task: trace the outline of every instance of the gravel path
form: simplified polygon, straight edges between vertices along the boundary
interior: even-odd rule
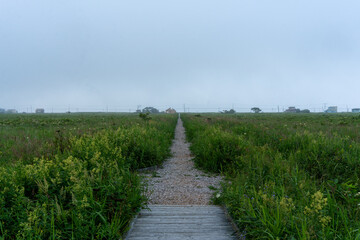
[[[143,174],[145,183],[148,184],[147,196],[149,197],[149,204],[176,205],[209,205],[209,203],[213,190],[209,189],[209,186],[219,188],[219,182],[221,181],[221,177],[215,175],[211,176],[199,170],[195,169],[188,143],[186,141],[184,128],[181,120],[179,117],[175,132],[175,138],[171,147],[172,157],[163,164],[163,168],[159,169],[156,173],[148,174]]]

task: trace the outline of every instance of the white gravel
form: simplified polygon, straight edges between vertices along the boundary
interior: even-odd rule
[[[175,138],[171,147],[172,157],[165,162],[162,168],[152,173],[142,173],[144,183],[148,185],[147,195],[149,199],[149,204],[176,205],[209,205],[213,190],[209,189],[209,186],[219,188],[219,182],[222,180],[220,176],[207,174],[194,168],[194,165],[189,147],[189,143],[186,142],[185,131],[181,120],[179,117],[175,132]]]

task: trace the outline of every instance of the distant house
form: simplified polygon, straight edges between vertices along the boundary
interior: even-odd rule
[[[327,110],[325,110],[325,113],[337,113],[337,106],[330,106],[330,108],[329,106]]]
[[[14,109],[8,109],[7,111],[6,109],[6,113],[13,114],[18,113],[18,111]]]
[[[0,109],[0,113],[5,113],[5,109],[1,108]]]
[[[296,113],[300,112],[300,109],[298,109],[292,106],[293,107],[290,107],[286,110],[284,111],[287,113]]]
[[[35,111],[35,113],[40,114],[45,113],[45,110],[42,108],[37,108]]]
[[[352,111],[352,113],[360,113],[360,108],[353,108]]]
[[[176,113],[176,110],[170,107],[171,108],[166,109],[165,112],[165,113],[169,114],[173,114]]]

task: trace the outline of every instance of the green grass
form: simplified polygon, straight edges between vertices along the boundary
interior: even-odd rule
[[[177,115],[154,115],[150,121],[144,121],[136,115],[112,114],[70,114],[22,115],[0,115],[0,165],[0,237],[4,239],[119,239],[127,229],[129,222],[136,212],[147,203],[143,194],[144,190],[139,177],[134,171],[139,168],[161,164],[170,153],[169,149],[174,133]]]
[[[65,152],[69,147],[70,138],[86,135],[91,135],[102,130],[110,130],[125,129],[129,127],[139,125],[143,126],[148,125],[155,128],[163,128],[162,122],[167,121],[169,116],[155,116],[153,121],[146,123],[136,114],[121,114],[83,113],[77,114],[0,114],[0,164],[9,164],[20,160],[30,164],[35,157],[52,157],[57,154]]]
[[[127,229],[129,222],[136,212],[147,203],[142,194],[144,190],[136,173],[136,169],[160,164],[168,156],[177,116],[173,115],[151,115],[152,119],[145,121],[134,114],[51,114],[39,115],[0,115],[0,239],[118,239]],[[360,239],[360,193],[360,114],[247,114],[225,115],[217,114],[195,115],[182,115],[188,140],[192,143],[191,149],[195,156],[195,164],[209,173],[224,173],[227,178],[213,199],[217,204],[225,204],[246,239]]]
[[[360,192],[360,123],[360,114],[247,114],[225,115],[216,114],[196,115],[182,115],[188,139],[192,144],[191,149],[195,156],[195,162],[197,166],[208,171],[226,174],[228,180],[223,183],[221,196],[214,200],[219,204],[225,204],[239,227],[247,239],[360,239]]]

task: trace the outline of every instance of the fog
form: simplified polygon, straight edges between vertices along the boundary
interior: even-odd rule
[[[274,1],[233,0],[165,1],[123,1],[109,0],[105,1],[83,0],[71,1],[31,0],[0,0],[0,108],[15,108],[20,111],[31,112],[40,107],[45,108],[47,112],[76,111],[135,111],[137,107],[153,106],[163,110],[169,106],[181,111],[215,111],[233,108],[238,111],[250,111],[250,107],[257,106],[267,111],[281,111],[289,105],[321,112],[326,106],[335,105],[342,111],[360,106],[358,94],[360,87],[360,2],[355,0],[343,1],[324,0],[314,1],[307,0],[295,1],[278,0]]]

